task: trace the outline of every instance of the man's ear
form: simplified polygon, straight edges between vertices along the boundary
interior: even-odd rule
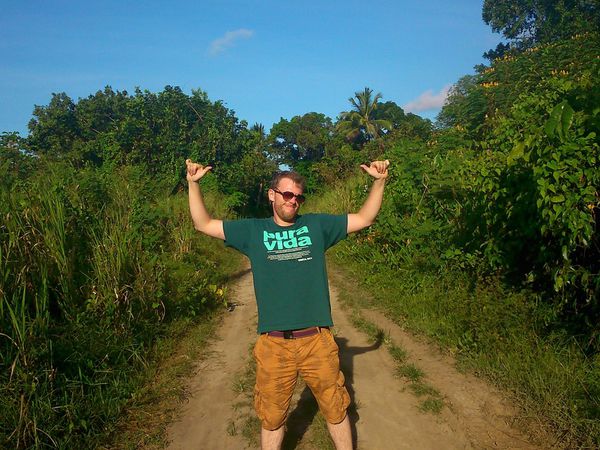
[[[270,202],[274,202],[275,196],[275,192],[271,189],[269,189],[268,192],[268,198]]]

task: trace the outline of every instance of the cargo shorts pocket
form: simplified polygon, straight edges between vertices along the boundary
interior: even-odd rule
[[[274,404],[270,403],[264,399],[259,389],[255,387],[254,394],[254,406],[257,416],[261,422],[262,429],[271,430],[275,430],[280,428],[284,424],[287,417],[287,408],[282,406],[281,404]]]
[[[351,400],[348,392],[345,386],[345,378],[342,372],[339,371],[333,396],[332,407],[329,411],[323,412],[328,422],[334,424],[340,423],[345,418],[347,409],[349,407]]]
[[[339,349],[337,344],[331,331],[327,329],[323,329],[321,335],[323,346],[320,359],[321,363],[318,378],[312,377],[310,382],[307,380],[319,404],[320,409],[327,422],[334,424],[339,423],[344,420],[348,406],[350,405],[350,397],[345,385],[345,377],[339,367]]]
[[[285,364],[281,365],[281,360],[278,356],[281,349],[278,343],[273,343],[267,335],[261,335],[254,347],[254,355],[256,363],[256,381],[254,389],[254,408],[263,428],[269,430],[274,430],[279,428],[284,424],[295,384],[296,374],[294,367],[289,367]]]
[[[260,392],[256,386],[254,389],[254,406],[257,417],[262,421],[260,422],[264,422],[265,418],[265,412],[264,405],[261,398],[260,393]]]

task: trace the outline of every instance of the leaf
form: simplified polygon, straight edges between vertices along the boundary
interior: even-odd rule
[[[564,281],[562,277],[561,276],[557,276],[555,279],[554,288],[556,292],[559,292],[562,288],[564,284]]]
[[[551,116],[549,120],[545,123],[544,130],[549,137],[553,137],[555,133],[556,128],[558,124],[558,120],[554,118]]]
[[[513,148],[507,158],[507,164],[511,165],[517,160],[523,157],[525,147],[525,143],[523,142],[518,142]]]
[[[565,199],[564,195],[560,194],[559,195],[553,196],[550,198],[553,203],[560,203],[565,201]]]
[[[573,121],[574,111],[568,102],[564,100],[553,108],[549,118],[544,127],[545,132],[549,137],[553,137],[557,132],[561,141],[564,140],[565,135],[571,126]]]
[[[574,113],[574,111],[567,101],[562,102],[564,105],[562,110],[561,119],[561,125],[562,133],[564,134],[568,131],[572,124]]]
[[[554,107],[550,114],[550,118],[546,123],[544,128],[547,134],[551,137],[553,137],[556,130],[560,122],[562,112],[563,104],[565,103],[564,101]]]

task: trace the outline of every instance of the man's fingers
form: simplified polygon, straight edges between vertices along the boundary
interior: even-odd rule
[[[374,161],[372,164],[379,173],[385,173],[389,165],[389,160],[385,160],[383,161]]]
[[[200,177],[204,176],[205,174],[213,168],[213,166],[211,165],[204,166],[200,164],[192,162],[192,160],[190,159],[186,159],[186,168],[189,175],[194,176],[200,174]]]
[[[193,163],[191,159],[186,159],[186,169],[189,174],[193,176],[196,173],[197,169],[195,166],[197,166],[197,165]]]
[[[367,164],[361,164],[360,168],[373,177],[379,179],[387,176],[387,170],[390,164],[389,160],[385,160],[383,161],[373,161]]]

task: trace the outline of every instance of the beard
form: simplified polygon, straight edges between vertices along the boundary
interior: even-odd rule
[[[275,211],[280,218],[287,222],[292,222],[296,216],[299,208],[298,206],[294,207],[291,203],[283,203],[281,204],[274,204]]]

